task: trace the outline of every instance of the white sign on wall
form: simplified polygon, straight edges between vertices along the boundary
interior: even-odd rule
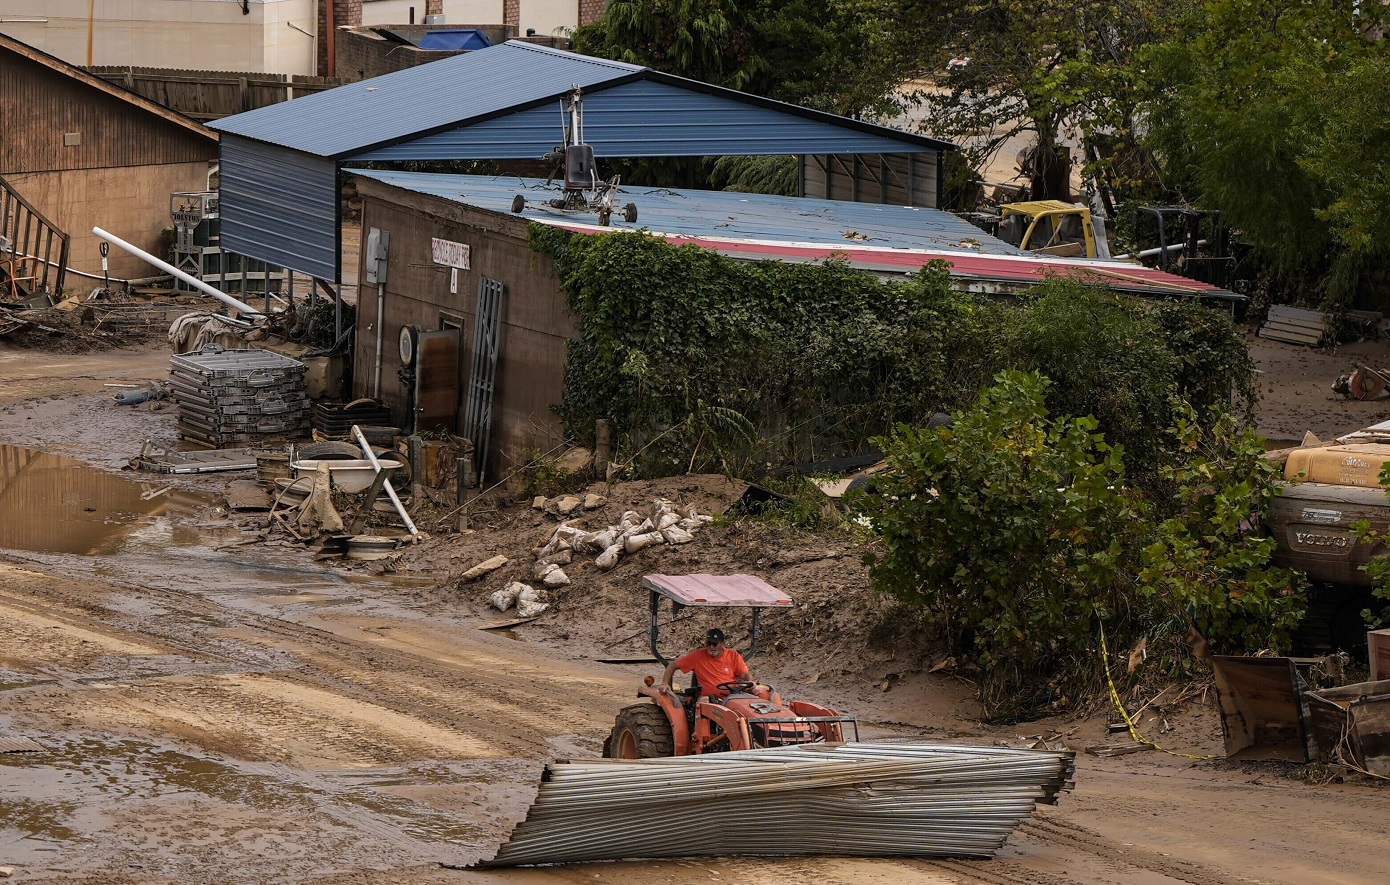
[[[470,266],[470,246],[456,242],[432,238],[432,255],[434,263],[459,269],[468,270]]]

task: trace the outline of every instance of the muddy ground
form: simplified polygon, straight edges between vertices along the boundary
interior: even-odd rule
[[[553,530],[554,521],[523,506],[479,508],[468,534],[443,534],[387,563],[345,567],[263,534],[264,518],[227,513],[223,477],[178,479],[119,470],[145,439],[174,442],[172,406],[116,407],[105,384],[157,379],[168,370],[162,346],[78,357],[0,349],[0,749],[30,739],[29,752],[0,752],[0,867],[13,867],[12,881],[132,883],[324,883],[777,882],[811,878],[828,883],[1337,883],[1390,881],[1390,792],[1364,783],[1323,782],[1318,772],[1146,752],[1107,760],[1080,753],[1076,789],[1026,823],[993,861],[708,859],[480,872],[442,868],[488,855],[526,805],[543,759],[595,754],[615,714],[654,665],[603,662],[644,657],[642,573],[746,570],[790,591],[801,607],[768,625],[766,652],[751,661],[758,676],[789,693],[837,704],[860,715],[866,736],[1016,743],[1039,733],[1079,749],[1106,742],[1106,716],[1005,727],[983,726],[969,680],[932,667],[905,630],[881,629],[886,604],[869,594],[857,543],[851,535],[812,536],[741,523],[711,527],[685,547],[642,550],[607,574],[576,564],[552,611],[535,622],[500,631],[485,598],[505,580],[526,574],[530,550]],[[1383,345],[1360,345],[1333,354],[1256,341],[1267,398],[1260,428],[1275,439],[1333,435],[1390,416],[1386,404],[1342,403],[1327,386],[1357,361],[1389,365]],[[594,523],[660,496],[717,512],[742,490],[719,476],[616,485]],[[1198,756],[1220,751],[1220,728],[1209,698],[1144,717],[1143,727],[1168,748]],[[477,583],[459,585],[462,570],[501,551],[516,562]]]

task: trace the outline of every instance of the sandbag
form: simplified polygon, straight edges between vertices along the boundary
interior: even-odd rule
[[[491,604],[500,611],[506,611],[514,605],[522,592],[531,588],[519,582],[510,582],[505,587],[494,592],[490,597]]]
[[[616,566],[623,551],[623,545],[615,543],[604,550],[605,551],[596,558],[595,564],[600,570],[607,571]]]

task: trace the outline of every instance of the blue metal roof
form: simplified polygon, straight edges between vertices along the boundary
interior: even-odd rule
[[[427,50],[461,50],[470,51],[490,47],[493,43],[478,29],[465,28],[461,29],[429,29],[419,41],[419,48]]]
[[[638,207],[638,222],[626,223],[617,212],[611,219],[612,230],[646,230],[669,235],[754,240],[763,242],[939,250],[971,255],[1031,255],[946,212],[934,209],[744,193],[624,186],[619,205],[632,200]],[[351,169],[352,174],[474,207],[510,214],[511,199],[519,192],[529,201],[521,216],[542,223],[597,223],[595,218],[545,211],[540,204],[559,194],[559,188],[540,180],[512,177],[471,176]]]
[[[599,157],[640,157],[865,153],[885,152],[884,138],[879,134],[845,129],[838,120],[833,122],[775,113],[759,106],[733,102],[724,97],[652,80],[639,80],[612,86],[585,95],[583,105],[585,141]],[[532,159],[560,145],[563,139],[562,99],[557,98],[539,106],[353,156],[353,160],[380,161],[444,159]],[[894,152],[906,146],[893,145]]]
[[[521,127],[539,127],[548,115],[551,121],[543,141],[515,145],[513,154],[488,153],[488,158],[534,157],[554,146],[561,128],[555,103],[576,84],[585,90],[586,137],[597,135],[592,116],[606,107],[613,118],[601,156],[653,156],[647,144],[677,120],[685,125],[684,137],[667,132],[660,156],[745,155],[767,153],[910,153],[953,148],[949,143],[680,78],[634,65],[585,56],[518,41],[508,42],[229,117],[210,124],[216,130],[336,160],[402,157],[388,149],[434,139],[429,159],[482,157],[470,141],[473,130],[507,114]],[[650,88],[617,93],[604,103],[603,91],[641,80]],[[501,122],[479,136],[498,143]],[[702,114],[702,127],[681,116],[697,111]],[[419,158],[424,150],[403,152]],[[536,108],[535,118],[521,113]]]

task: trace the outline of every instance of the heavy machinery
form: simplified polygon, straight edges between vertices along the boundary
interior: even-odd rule
[[[649,675],[637,696],[647,699],[620,710],[602,752],[608,758],[638,759],[845,741],[847,725],[858,741],[857,718],[811,702],[786,700],[771,686],[742,681],[670,691]],[[650,593],[650,647],[658,661],[670,663],[659,648],[662,602],[670,602],[671,624],[686,607],[752,608],[751,642],[744,655],[749,658],[756,653],[762,610],[791,608],[791,598],[755,576],[669,575],[644,576],[642,585]]]
[[[1094,219],[1090,209],[1082,204],[1071,204],[1055,200],[1034,201],[1004,204],[999,207],[999,217],[995,233],[1000,238],[1024,250],[1061,257],[1110,258],[1104,224]]]
[[[583,141],[582,89],[576,84],[567,97],[566,121],[563,132],[563,144],[540,158],[559,164],[563,173],[563,185],[560,196],[534,204],[543,210],[568,214],[596,214],[600,225],[608,226],[615,210],[620,181],[618,175],[604,181],[598,177],[593,147]],[[630,201],[621,208],[624,221],[635,224],[638,214],[636,205]],[[511,205],[512,213],[521,213],[529,203],[524,195],[516,194]]]

